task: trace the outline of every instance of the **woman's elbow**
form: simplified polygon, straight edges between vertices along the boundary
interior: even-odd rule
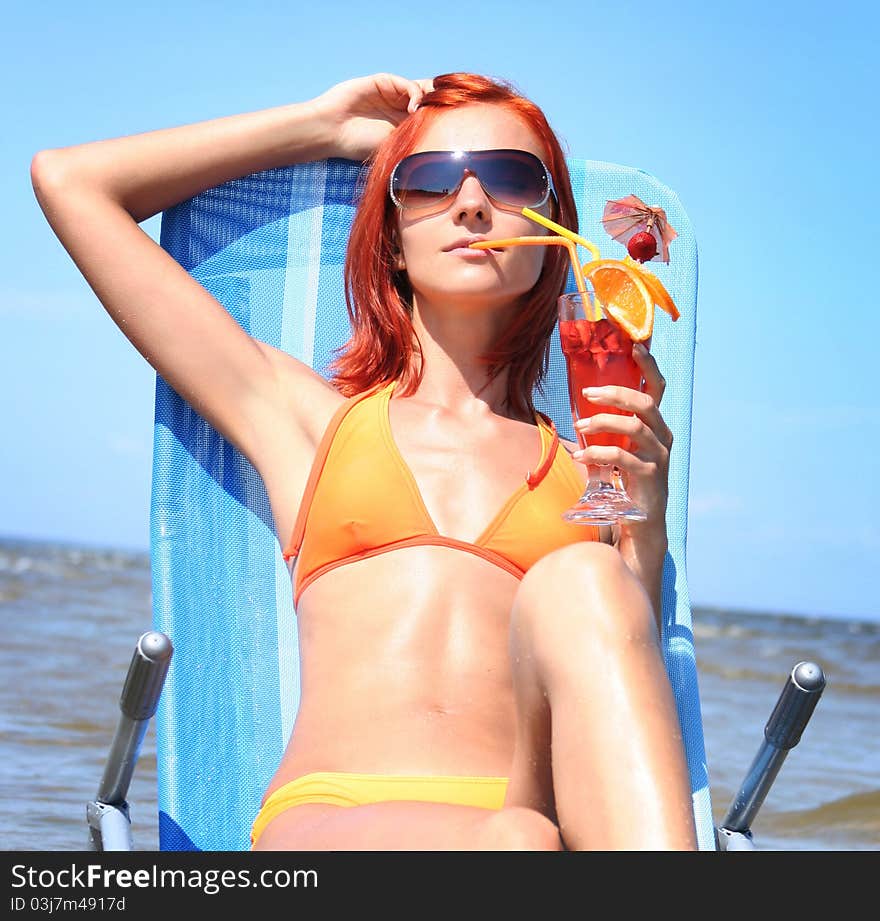
[[[49,193],[52,189],[65,187],[67,170],[63,149],[48,148],[37,152],[32,159],[30,169],[30,174],[32,185],[39,199],[41,194]]]

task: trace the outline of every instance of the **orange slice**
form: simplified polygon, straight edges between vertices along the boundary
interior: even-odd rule
[[[599,301],[615,321],[623,328],[633,341],[646,341],[652,335],[654,315],[654,298],[642,276],[642,272],[629,266],[624,261],[613,259],[599,259],[583,264],[583,277],[591,282]]]
[[[654,303],[670,315],[673,320],[677,320],[680,314],[670,294],[658,277],[648,270],[643,268],[634,260],[630,256],[625,256],[623,262],[638,272],[653,298]]]

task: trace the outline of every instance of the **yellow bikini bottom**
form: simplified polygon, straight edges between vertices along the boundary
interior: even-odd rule
[[[474,806],[489,809],[500,809],[503,805],[508,781],[506,777],[429,776],[395,776],[372,774],[318,772],[304,775],[276,789],[265,801],[252,826],[251,845],[254,846],[268,823],[285,811],[296,806],[315,803],[349,807],[388,801],[412,801]]]

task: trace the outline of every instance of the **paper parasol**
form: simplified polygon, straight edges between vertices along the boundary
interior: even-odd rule
[[[677,237],[677,233],[669,224],[664,210],[647,205],[635,195],[629,195],[619,200],[608,200],[603,213],[602,224],[612,238],[626,245],[635,234],[645,231],[654,237],[658,245],[658,252],[650,261],[658,260],[669,263],[668,245]]]

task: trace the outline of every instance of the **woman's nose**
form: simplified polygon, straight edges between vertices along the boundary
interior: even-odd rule
[[[472,215],[487,217],[490,201],[477,176],[467,171],[456,195],[455,210],[459,216]]]

